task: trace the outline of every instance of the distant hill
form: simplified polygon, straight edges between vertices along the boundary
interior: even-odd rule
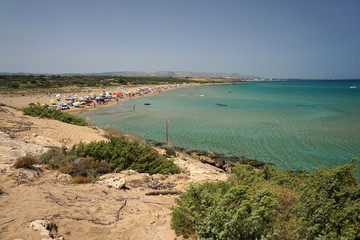
[[[93,75],[114,76],[118,76],[139,77],[163,77],[184,78],[218,78],[239,79],[252,79],[261,78],[259,77],[249,75],[234,73],[216,73],[194,72],[186,72],[168,71],[146,72],[137,72],[127,71],[123,71],[121,72],[113,72],[95,73],[87,74],[89,75]]]
[[[0,75],[50,75],[73,76],[79,76],[83,75],[90,76],[115,76],[136,77],[162,77],[185,78],[214,78],[235,79],[239,79],[243,80],[248,79],[257,79],[262,77],[260,77],[235,73],[216,73],[194,72],[186,72],[168,71],[146,72],[124,71],[119,72],[114,72],[92,73],[65,73],[59,74],[37,73],[12,72],[14,73],[7,72],[0,72]]]

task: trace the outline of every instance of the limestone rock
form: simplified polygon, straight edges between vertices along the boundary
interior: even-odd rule
[[[223,168],[224,164],[225,166],[225,161],[224,160],[220,158],[218,158],[214,159],[214,160],[216,167],[221,168]]]
[[[197,153],[195,152],[191,152],[191,156],[195,159],[199,159],[199,157]]]
[[[199,159],[201,162],[206,163],[213,165],[215,165],[215,161],[209,157],[205,156],[200,156]]]
[[[208,154],[209,155],[207,156],[212,158],[217,156],[212,152],[209,152]]]
[[[124,188],[126,183],[125,179],[122,178],[118,176],[114,176],[112,177],[98,181],[96,182],[99,184],[104,184],[109,187],[113,187],[117,189],[119,189]]]
[[[223,168],[226,172],[231,173],[232,173],[232,165],[233,164],[227,163],[223,165]]]
[[[54,239],[58,240],[62,240],[65,238],[61,237],[54,237],[53,233],[56,234],[57,232],[57,228],[56,224],[47,220],[42,219],[40,220],[35,220],[30,223],[30,226],[33,230],[41,232],[40,233],[40,235],[47,237],[42,239],[43,240],[54,240]]]

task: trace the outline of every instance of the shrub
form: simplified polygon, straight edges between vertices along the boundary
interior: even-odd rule
[[[14,164],[14,168],[18,169],[19,168],[31,168],[32,166],[33,165],[37,163],[35,158],[32,156],[25,156],[18,158]]]
[[[280,171],[268,166],[262,170],[256,171],[251,167],[238,164],[233,168],[235,174],[226,182],[201,184],[197,186],[193,184],[176,200],[172,215],[172,226],[177,233],[181,233],[187,237],[195,237],[199,239],[360,239],[360,186],[357,182],[354,174],[356,167],[353,163],[331,169],[325,168],[319,168],[314,172],[310,174],[303,173],[299,175],[289,171]]]
[[[28,115],[40,117],[44,117],[62,121],[63,122],[75,125],[84,126],[88,125],[88,122],[82,118],[76,117],[70,114],[62,112],[59,110],[51,108],[44,108],[40,106],[39,106],[34,105],[23,108],[22,110],[25,115]]]
[[[86,156],[91,156],[96,161],[101,161],[103,160],[109,163],[109,170],[112,172],[118,172],[124,170],[131,169],[140,172],[146,172],[152,174],[161,173],[159,174],[176,173],[180,171],[173,162],[162,157],[149,145],[141,145],[136,142],[130,142],[125,140],[113,138],[109,141],[93,142],[86,144],[80,143],[78,147],[73,150],[77,156],[85,157]]]
[[[194,235],[199,239],[260,239],[267,231],[271,227],[271,223],[276,214],[275,208],[277,204],[276,198],[269,189],[265,188],[252,193],[248,191],[246,186],[239,185],[235,186],[224,182],[207,183],[197,186],[191,185],[187,191],[179,197],[176,201],[177,206],[173,208],[172,221],[172,226],[178,233],[182,233],[186,236]]]
[[[81,176],[77,176],[73,178],[71,182],[75,184],[81,184],[90,183],[92,182],[90,178]]]
[[[59,168],[60,171],[64,173],[68,174],[72,176],[80,176],[87,177],[93,180],[95,180],[96,179],[98,175],[107,173],[108,171],[108,163],[104,161],[100,162],[94,161],[89,157],[85,157],[87,158],[66,159]]]
[[[108,127],[104,130],[106,130],[106,136],[108,139],[115,138],[126,139],[126,137],[123,133],[119,132],[116,128],[112,127]]]
[[[66,156],[66,152],[65,152],[61,149],[55,148],[51,148],[45,153],[39,156],[39,163],[43,164],[47,164],[49,166],[53,169],[58,169],[59,167],[63,162]]]
[[[162,146],[161,148],[165,150],[166,152],[167,157],[176,156],[176,153],[173,147],[166,145]]]
[[[141,145],[136,142],[132,142],[117,138],[111,138],[111,141],[90,142],[92,143],[86,144],[80,142],[78,146],[72,146],[74,147],[67,152],[65,148],[61,149],[51,149],[46,153],[40,156],[40,162],[47,164],[52,168],[57,169],[74,177],[79,176],[88,177],[92,182],[101,174],[109,172],[117,172],[131,169],[141,173],[159,174],[179,173],[179,168],[171,161],[161,156],[149,144]]]

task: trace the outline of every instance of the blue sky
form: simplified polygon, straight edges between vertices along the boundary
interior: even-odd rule
[[[61,0],[0,0],[0,72],[65,73],[79,73],[121,71],[184,71],[241,73],[265,77],[324,78],[360,78],[360,0],[237,0],[207,1],[195,0],[126,0]]]

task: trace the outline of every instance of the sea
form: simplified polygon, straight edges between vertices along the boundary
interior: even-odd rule
[[[354,157],[360,157],[360,80],[293,80],[291,81],[259,81],[237,82],[226,85],[205,85],[185,87],[151,96],[123,102],[109,107],[83,113],[78,116],[90,119],[94,125],[102,127],[114,127],[124,133],[138,135],[144,139],[156,142],[166,142],[166,124],[168,129],[168,145],[184,148],[188,150],[196,150],[219,153],[228,156],[244,157],[272,164],[279,169],[302,170],[309,172],[320,166],[333,167],[339,166],[349,163]]]

